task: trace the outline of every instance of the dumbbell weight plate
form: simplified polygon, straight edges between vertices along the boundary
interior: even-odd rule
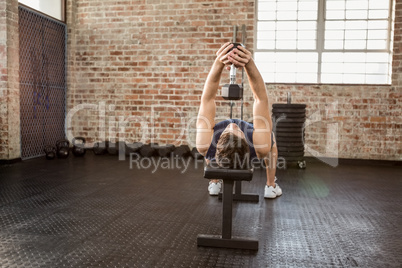
[[[296,133],[292,132],[277,132],[276,135],[276,137],[303,137],[303,133],[301,132]]]
[[[304,146],[304,143],[300,141],[295,141],[283,142],[277,141],[277,147],[299,147]]]
[[[276,118],[281,118],[279,117],[288,118],[305,118],[306,116],[306,114],[304,113],[273,113],[272,116]]]
[[[292,109],[297,108],[306,108],[306,104],[273,104],[272,107],[275,108],[288,108]]]
[[[273,121],[275,129],[276,128],[303,128],[304,126],[304,122],[302,123],[298,122],[300,123],[295,122],[297,123],[292,122],[292,123],[281,121],[275,122]]]
[[[281,152],[299,152],[303,151],[304,153],[304,148],[303,146],[299,146],[297,147],[278,147],[278,151]]]
[[[278,152],[279,157],[280,156],[289,157],[303,157],[304,155],[304,151],[302,152]]]
[[[305,122],[305,118],[275,118],[273,121],[276,123],[303,123]]]
[[[293,157],[287,156],[289,157],[282,157],[288,162],[294,162],[301,161],[305,158],[303,156],[297,157]]]
[[[287,132],[294,133],[302,133],[303,131],[303,129],[301,128],[288,128],[280,127],[276,127],[275,131],[278,132],[284,132],[289,133]]]
[[[272,113],[275,114],[286,113],[284,114],[297,113],[305,114],[306,112],[306,110],[304,109],[296,109],[280,108],[274,108],[273,110],[272,108]]]

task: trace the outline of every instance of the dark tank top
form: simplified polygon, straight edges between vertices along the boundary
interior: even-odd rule
[[[210,146],[205,157],[206,159],[213,160],[215,159],[216,149],[217,144],[222,133],[229,124],[234,123],[239,126],[240,129],[244,132],[246,140],[249,146],[250,152],[250,160],[257,157],[253,144],[253,130],[254,132],[253,124],[237,119],[230,119],[219,122],[215,125],[213,129],[214,129],[213,138]]]

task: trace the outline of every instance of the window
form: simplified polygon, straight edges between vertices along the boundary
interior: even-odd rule
[[[292,83],[326,83],[369,84],[391,84],[391,72],[392,48],[391,44],[392,10],[391,0],[258,0],[257,7],[257,31],[256,48],[254,57],[265,82]]]
[[[65,0],[19,0],[19,3],[26,5],[26,6],[36,10],[51,17],[55,18],[61,21],[65,21]]]

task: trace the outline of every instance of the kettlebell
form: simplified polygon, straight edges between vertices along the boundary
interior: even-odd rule
[[[75,156],[84,156],[86,152],[85,146],[85,142],[86,142],[85,138],[81,137],[74,137],[72,141],[73,147],[72,151]]]
[[[56,148],[54,146],[48,145],[46,147],[45,145],[44,151],[46,155],[46,159],[51,160],[55,159],[56,155]]]
[[[70,142],[68,140],[64,139],[56,141],[57,153],[58,158],[67,158],[69,155],[69,148]]]
[[[98,142],[94,143],[93,147],[93,151],[95,155],[100,155],[105,154],[106,150],[106,146],[105,142]]]

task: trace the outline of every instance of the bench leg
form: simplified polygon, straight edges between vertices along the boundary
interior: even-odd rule
[[[255,202],[259,202],[259,195],[255,194],[243,194],[242,191],[242,182],[240,181],[236,181],[235,184],[235,192],[233,195],[233,200],[236,201],[244,201]],[[218,197],[220,201],[221,199],[222,201],[222,195],[220,192]]]
[[[233,192],[233,187],[234,183],[231,179],[224,182],[223,189],[223,194],[222,227],[222,236],[214,235],[198,235],[197,240],[197,245],[200,246],[215,247],[228,248],[245,249],[254,250],[258,250],[258,240],[254,240],[245,238],[232,237],[232,214]]]

